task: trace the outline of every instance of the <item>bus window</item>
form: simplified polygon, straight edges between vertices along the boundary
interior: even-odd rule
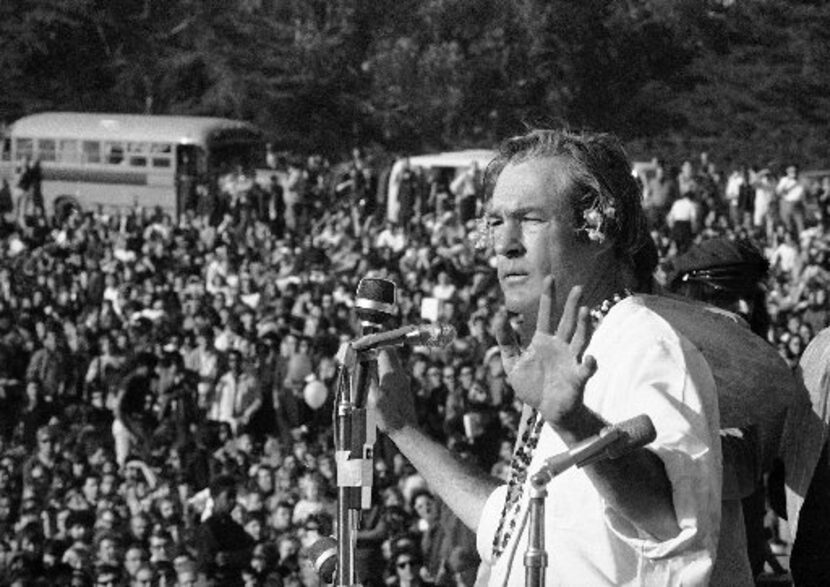
[[[152,167],[157,168],[168,168],[172,167],[172,145],[168,143],[152,143],[149,145],[152,158]]]
[[[79,149],[79,143],[75,140],[60,140],[58,144],[58,150],[57,157],[58,161],[65,163],[76,164],[80,163],[81,159],[81,155]]]
[[[38,139],[38,158],[42,161],[56,161],[56,141],[53,139]]]
[[[99,142],[95,141],[82,141],[82,147],[83,161],[90,163],[101,163],[101,146]]]
[[[149,150],[149,146],[147,143],[131,142],[127,144],[127,151],[129,155],[128,163],[132,167],[146,167],[148,160],[146,154]]]
[[[11,139],[8,137],[4,137],[2,144],[2,161],[11,161]]]
[[[33,139],[25,138],[16,138],[16,157],[18,161],[32,158],[34,154],[34,143]]]
[[[105,159],[107,163],[115,165],[121,164],[124,160],[124,147],[122,143],[118,142],[108,142],[104,144],[104,149]]]

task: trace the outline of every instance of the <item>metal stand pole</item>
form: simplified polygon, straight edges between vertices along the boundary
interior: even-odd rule
[[[543,587],[545,583],[546,568],[548,564],[548,556],[545,549],[544,526],[545,502],[548,493],[545,485],[537,486],[534,482],[531,486],[529,512],[529,528],[528,547],[524,559],[526,571],[525,587]]]
[[[341,587],[348,587],[355,584],[354,561],[354,548],[353,544],[357,523],[358,512],[348,507],[352,497],[352,487],[347,487],[338,482],[337,531],[337,559],[336,586]],[[351,436],[351,412],[354,408],[347,402],[342,402],[337,406],[336,423],[338,447],[348,447]]]
[[[334,417],[335,435],[335,455],[337,466],[337,489],[338,493],[336,538],[337,544],[337,567],[333,582],[336,587],[361,587],[356,578],[355,561],[356,538],[362,508],[371,506],[364,497],[366,484],[371,488],[371,447],[374,443],[374,430],[368,431],[366,408],[358,408],[357,401],[364,401],[372,371],[365,372],[356,355],[348,345],[337,354],[340,365]]]

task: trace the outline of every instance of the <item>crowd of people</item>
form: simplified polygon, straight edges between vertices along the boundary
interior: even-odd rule
[[[404,350],[419,422],[432,437],[506,481],[522,410],[506,380],[493,329],[500,296],[490,250],[471,206],[468,180],[463,195],[452,193],[452,177],[406,168],[394,214],[385,207],[383,172],[356,150],[349,162],[331,169],[318,157],[274,170],[272,184],[225,198],[218,208],[201,215],[190,210],[177,219],[159,210],[71,211],[62,219],[10,214],[0,231],[0,583],[12,585],[318,585],[307,551],[321,537],[332,533],[337,503],[331,420],[339,346],[361,332],[352,309],[359,279],[370,275],[395,281],[402,325],[433,320],[453,324],[459,335],[447,348]],[[806,345],[830,320],[826,288],[829,275],[830,178],[816,185],[789,168],[776,180],[771,170],[740,167],[726,177],[706,155],[675,172],[664,165],[643,185],[644,203],[663,264],[655,278],[665,283],[677,258],[699,242],[719,237],[752,241],[769,261],[764,304],[769,316],[765,337],[794,369]],[[355,562],[365,585],[471,585],[478,565],[474,536],[440,501],[394,446],[381,437],[376,455],[373,507],[362,515]],[[771,521],[768,539],[777,548],[789,538]]]

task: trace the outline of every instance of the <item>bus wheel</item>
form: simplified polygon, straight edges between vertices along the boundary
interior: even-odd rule
[[[67,195],[63,195],[56,198],[54,202],[54,216],[61,224],[69,215],[73,209],[79,212],[82,210],[81,205],[75,197]]]

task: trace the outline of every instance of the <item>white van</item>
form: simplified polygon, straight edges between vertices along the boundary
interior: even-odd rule
[[[474,149],[415,156],[408,157],[410,169],[421,169],[427,177],[435,170],[444,170],[452,176],[450,181],[466,171],[474,162],[478,164],[479,169],[484,170],[489,163],[496,155],[496,151],[483,149]],[[398,196],[402,172],[405,168],[407,158],[401,158],[395,162],[390,172],[387,193],[387,218],[394,221],[398,219],[400,205]]]

